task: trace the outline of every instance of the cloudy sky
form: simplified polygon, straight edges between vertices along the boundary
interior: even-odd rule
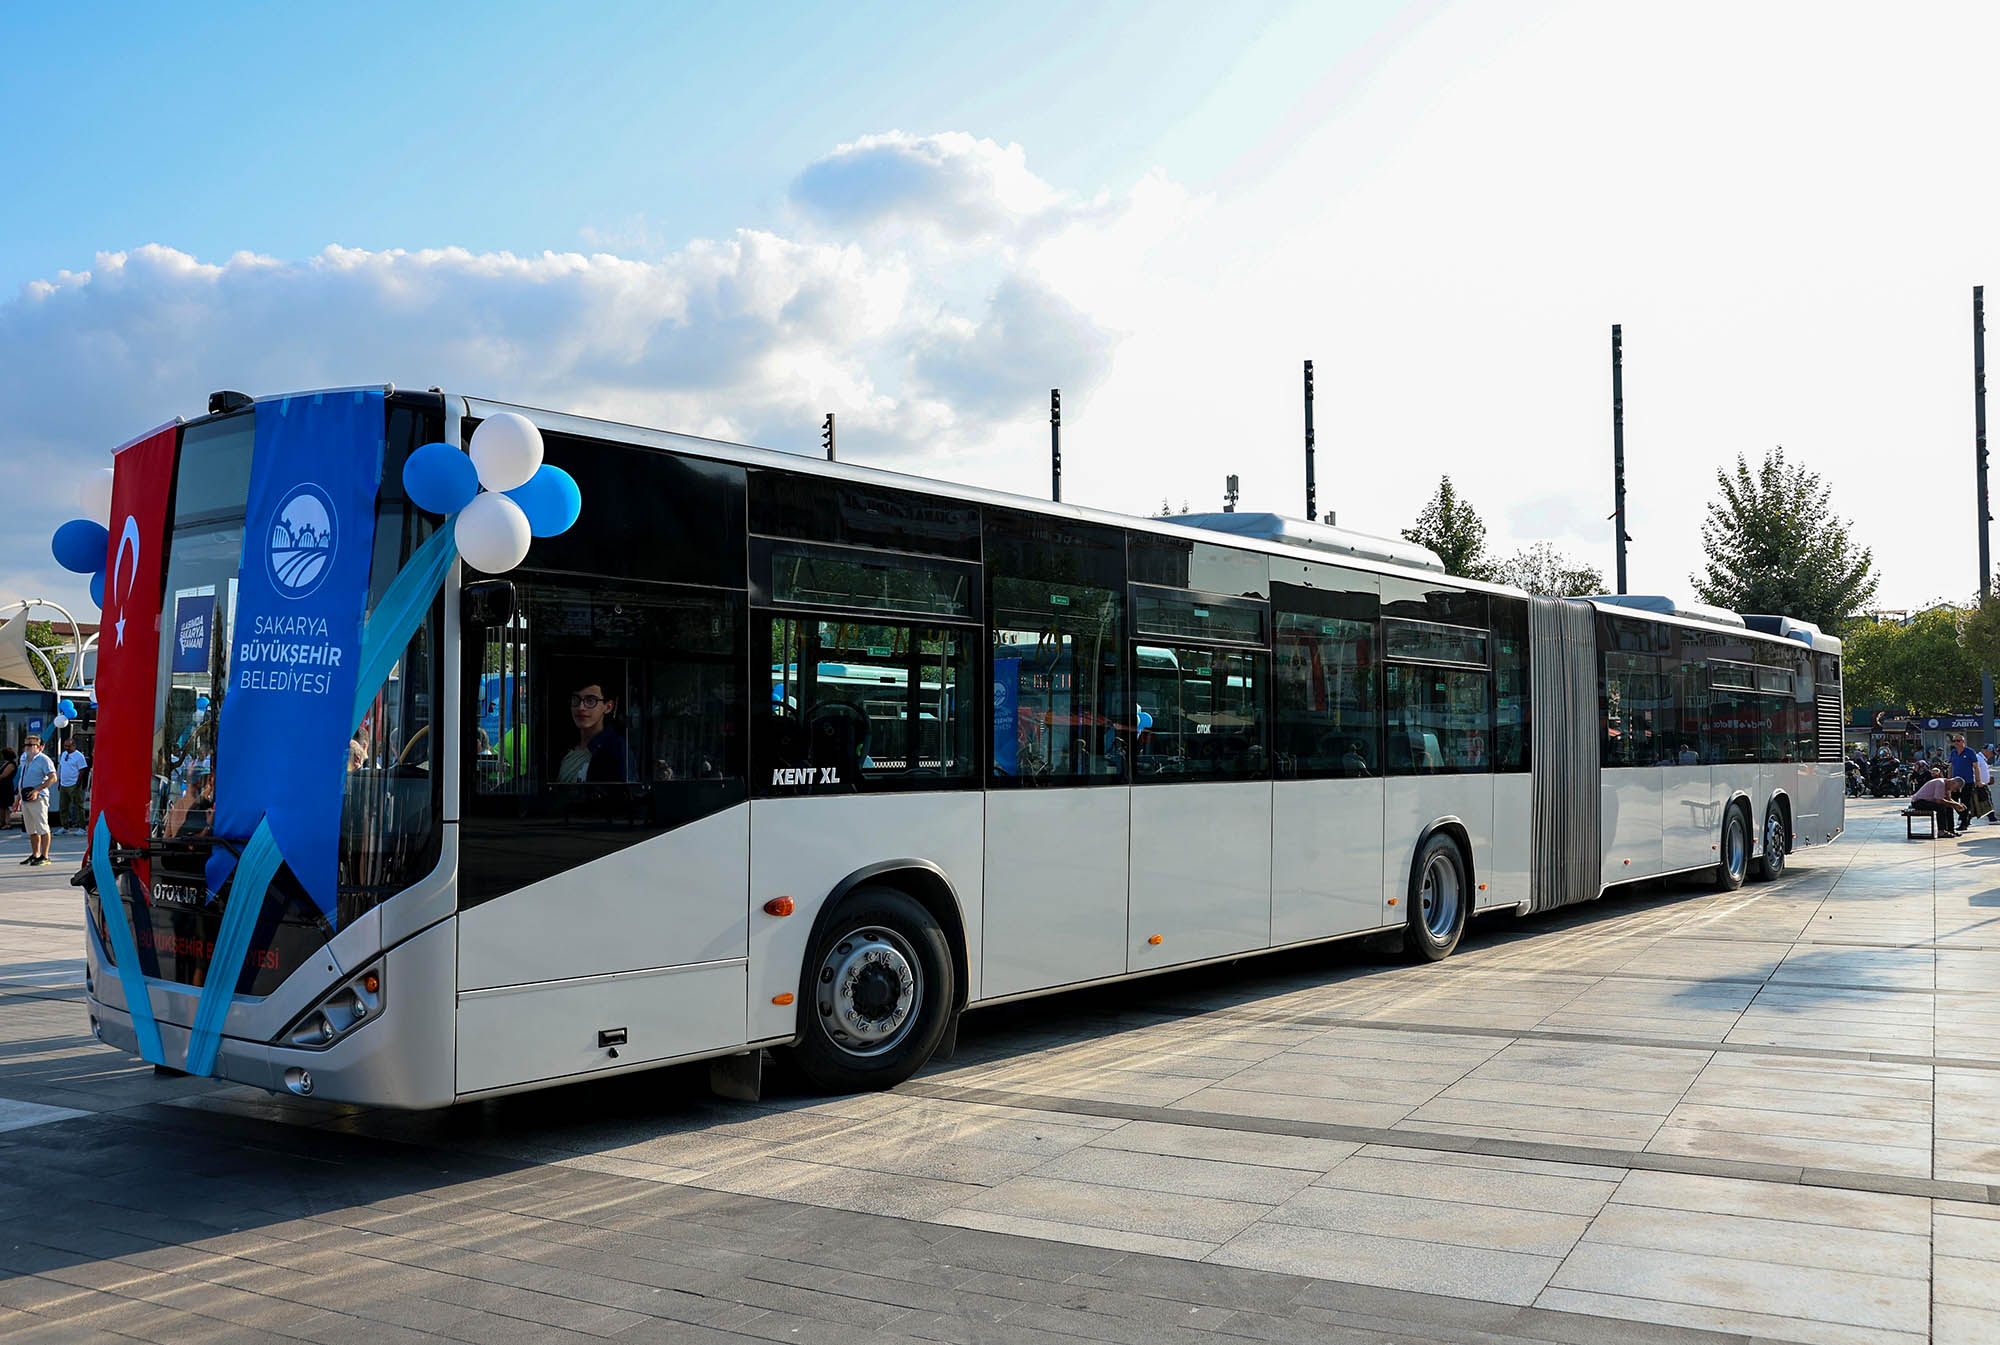
[[[0,599],[37,594],[88,604],[46,549],[84,474],[121,441],[230,387],[257,393],[378,380],[467,391],[809,452],[823,412],[839,412],[843,458],[1031,493],[1047,489],[1047,389],[1064,389],[1066,498],[1111,509],[1217,508],[1225,474],[1241,476],[1244,508],[1302,512],[1300,359],[1317,361],[1320,500],[1346,526],[1393,534],[1449,472],[1502,552],[1541,539],[1611,572],[1608,326],[1624,324],[1632,589],[1685,592],[1717,468],[1777,444],[1822,475],[1880,568],[1882,606],[1915,607],[1975,586],[1969,288],[2000,276],[2000,199],[1991,54],[2000,47],[2000,7],[1477,3],[1202,4],[1137,4],[732,9],[599,4],[584,25],[501,3],[424,11],[353,4],[330,26],[283,8],[7,10],[0,42],[18,54],[0,90],[9,143],[0,154],[0,455],[18,513],[0,540]]]

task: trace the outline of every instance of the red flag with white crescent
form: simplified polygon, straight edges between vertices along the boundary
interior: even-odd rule
[[[106,815],[113,840],[125,845],[138,845],[147,837],[167,522],[180,428],[174,423],[135,441],[116,454],[96,677],[97,719],[90,808],[92,828],[99,813]]]

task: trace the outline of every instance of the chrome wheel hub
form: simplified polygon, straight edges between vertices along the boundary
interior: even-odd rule
[[[1764,843],[1767,866],[1774,868],[1782,865],[1785,857],[1784,846],[1784,828],[1775,814],[1767,819]]]
[[[891,1050],[907,1036],[917,1018],[923,991],[920,963],[913,950],[897,932],[881,927],[866,927],[849,932],[830,949],[817,974],[816,1005],[822,1025],[833,1043],[853,1056],[876,1056]]]
[[[1748,850],[1746,829],[1740,821],[1734,821],[1728,828],[1726,840],[1726,862],[1731,876],[1742,874],[1747,866]]]
[[[1462,885],[1457,867],[1446,855],[1436,855],[1426,865],[1419,894],[1420,906],[1425,927],[1433,937],[1441,941],[1449,937],[1457,922],[1461,897]]]

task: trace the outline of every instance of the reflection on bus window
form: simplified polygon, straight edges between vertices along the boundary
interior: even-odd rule
[[[1276,615],[1275,685],[1278,767],[1281,778],[1374,776],[1381,774],[1378,756],[1379,724],[1374,622],[1283,611]]]
[[[1385,669],[1384,688],[1387,764],[1391,774],[1469,773],[1492,769],[1488,747],[1488,674],[1483,670],[1392,664]]]
[[[1161,778],[1224,780],[1264,779],[1268,773],[1264,689],[1268,656],[1260,652],[1214,650],[1200,647],[1143,644],[1135,647],[1136,779]]]
[[[993,775],[1039,785],[1120,778],[1119,720],[1122,704],[1122,604],[1111,590],[996,577],[992,587],[992,666],[994,705]]]
[[[754,730],[755,778],[760,792],[778,795],[903,788],[944,788],[975,783],[977,714],[966,690],[971,684],[971,630],[833,619],[772,617],[765,620],[758,648],[769,652],[766,707]]]

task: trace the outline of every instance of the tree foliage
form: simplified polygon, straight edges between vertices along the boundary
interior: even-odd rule
[[[1494,566],[1493,577],[1498,581],[1541,596],[1570,597],[1604,593],[1606,588],[1602,573],[1592,566],[1563,554],[1547,541],[1541,541],[1521,550]]]
[[[1878,587],[1870,550],[1853,545],[1847,521],[1832,514],[1829,489],[1817,474],[1787,460],[1782,445],[1769,452],[1754,471],[1740,454],[1734,474],[1718,469],[1719,498],[1711,502],[1701,532],[1708,558],[1701,572],[1691,576],[1697,596],[1703,601],[1737,612],[1777,613],[1813,622],[1829,632],[1839,630],[1870,604]]]
[[[1964,616],[1960,631],[1961,640],[1975,666],[1984,670],[2000,670],[2000,596],[1990,595]],[[1996,587],[1995,593],[2000,595],[2000,587]]]
[[[1942,605],[1917,614],[1905,623],[1865,620],[1852,623],[1844,633],[1843,668],[1846,700],[1850,707],[1887,709],[1926,715],[1961,712],[1978,705],[1981,695],[1980,663],[1961,632],[1968,620],[1967,611]]]
[[[1486,581],[1493,576],[1494,567],[1486,552],[1486,527],[1476,510],[1458,495],[1449,478],[1444,475],[1437,491],[1418,516],[1414,526],[1401,530],[1404,539],[1430,549],[1441,558],[1449,575]]]

